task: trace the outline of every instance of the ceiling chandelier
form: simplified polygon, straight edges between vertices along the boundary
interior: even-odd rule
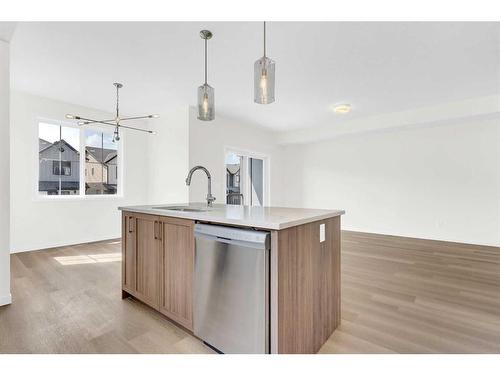
[[[269,104],[275,102],[275,62],[266,56],[266,22],[264,22],[263,33],[263,56],[254,63],[254,102],[260,104]]]
[[[207,84],[207,41],[212,38],[213,35],[211,31],[207,30],[200,30],[200,36],[204,41],[205,61],[204,59],[205,76],[205,80],[204,84],[198,87],[198,119],[204,121],[209,121],[214,120],[215,116],[214,97],[214,88]]]
[[[124,85],[120,83],[112,83],[116,88],[116,114],[115,118],[111,119],[102,120],[98,120],[87,118],[77,115],[70,114],[66,114],[66,118],[70,119],[81,120],[76,124],[80,125],[86,125],[101,124],[115,127],[113,139],[113,142],[120,140],[120,128],[130,129],[132,130],[155,134],[154,131],[133,127],[122,125],[121,122],[125,121],[134,120],[138,120],[152,118],[159,118],[159,114],[153,114],[149,115],[128,117],[121,118],[119,112],[119,91]]]

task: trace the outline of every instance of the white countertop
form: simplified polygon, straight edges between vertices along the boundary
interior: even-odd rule
[[[119,210],[162,216],[174,217],[209,222],[267,229],[272,230],[279,230],[324,219],[342,215],[346,212],[343,210],[331,210],[277,207],[258,207],[231,205],[215,204],[209,209],[205,203],[185,203],[183,204],[165,204],[119,207]],[[159,207],[178,207],[180,206],[188,206],[191,208],[208,210],[201,212],[175,211],[157,208]]]

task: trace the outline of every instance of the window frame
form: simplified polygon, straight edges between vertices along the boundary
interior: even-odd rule
[[[124,144],[126,141],[126,136],[125,132],[121,132],[118,144],[118,158],[119,162],[117,167],[119,172],[117,180],[117,194],[101,194],[89,195],[85,194],[85,131],[87,128],[65,120],[57,120],[41,117],[34,118],[33,157],[33,168],[34,172],[33,187],[33,201],[49,201],[88,200],[111,200],[122,199],[124,196],[124,158]],[[39,127],[40,123],[45,123],[51,125],[73,128],[79,130],[79,138],[80,142],[79,149],[80,154],[79,175],[79,194],[75,195],[43,195],[39,193],[39,138]],[[109,127],[97,126],[92,126],[92,129],[98,130],[112,134],[113,132]]]

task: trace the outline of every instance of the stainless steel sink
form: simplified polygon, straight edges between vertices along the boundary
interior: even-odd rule
[[[190,207],[188,206],[180,206],[174,207],[170,206],[163,206],[161,207],[152,207],[155,209],[167,210],[172,211],[194,212],[205,212],[209,210],[207,209]]]

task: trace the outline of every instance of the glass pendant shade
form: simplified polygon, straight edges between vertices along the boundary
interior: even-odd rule
[[[255,103],[263,104],[267,104],[275,102],[275,62],[269,58],[264,56],[255,62],[254,67],[254,99]]]
[[[205,83],[198,88],[198,119],[204,121],[209,121],[214,120],[215,116],[214,95],[214,88]]]

